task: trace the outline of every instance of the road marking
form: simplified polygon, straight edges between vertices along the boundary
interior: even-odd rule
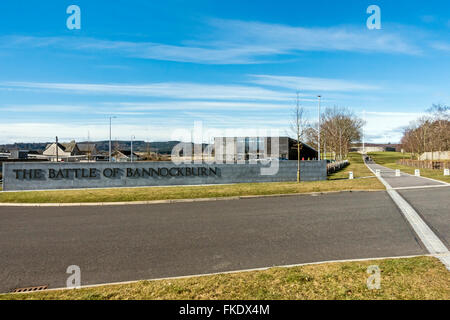
[[[448,253],[443,255],[437,256],[439,255],[433,255],[436,257],[445,265],[448,270],[450,270],[450,253]]]
[[[435,234],[427,224],[423,221],[419,215],[405,199],[393,188],[389,184],[384,178],[378,175],[378,179],[386,186],[388,194],[399,208],[415,232],[429,252],[437,257],[446,267],[450,272],[450,253],[448,249],[440,239]],[[370,171],[374,172],[374,171],[366,164]]]
[[[418,214],[400,194],[396,191],[391,189],[387,191],[391,197],[403,213],[415,231],[430,253],[435,254],[447,253],[449,251],[446,247],[442,242],[433,232],[428,226],[420,217]]]
[[[400,187],[390,188],[393,190],[399,190],[414,189],[431,188],[435,188],[450,187],[450,185],[427,185],[423,186],[418,186],[404,187]]]

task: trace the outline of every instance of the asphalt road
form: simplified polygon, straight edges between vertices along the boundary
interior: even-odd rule
[[[400,190],[399,192],[410,205],[418,212],[421,217],[433,231],[437,235],[447,248],[450,248],[450,187],[445,187],[443,188],[436,188],[404,190]]]
[[[395,170],[376,164],[370,162],[369,167],[373,170],[379,169],[382,177],[388,184],[394,188],[413,187],[418,189],[402,189],[398,190],[399,194],[412,206],[422,219],[432,230],[444,244],[448,248],[450,248],[450,187],[448,183],[428,179],[424,177],[418,177],[406,174],[402,172],[399,178],[395,176]]]
[[[19,287],[46,285],[53,287],[64,287],[68,276],[65,272],[69,265],[78,265],[81,269],[81,279],[82,285],[238,270],[242,269],[342,259],[411,255],[426,253],[425,249],[386,192],[346,192],[314,196],[308,195],[200,202],[164,204],[98,207],[0,207],[0,292],[7,292]],[[448,227],[436,216],[437,226],[448,236]]]

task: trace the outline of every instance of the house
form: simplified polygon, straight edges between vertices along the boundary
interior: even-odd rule
[[[113,161],[122,162],[131,161],[131,151],[129,150],[117,150],[112,153],[112,159]],[[133,152],[133,161],[140,161],[141,159],[141,157],[135,152]]]
[[[366,143],[364,147],[359,143],[351,147],[350,150],[352,152],[366,153],[373,152],[383,152],[396,151],[400,151],[399,149],[399,145],[397,144],[384,144]]]
[[[10,152],[10,159],[17,159],[24,160],[28,158],[28,155],[29,151],[27,150],[11,149]]]
[[[82,155],[86,156],[86,157],[88,160],[95,159],[98,154],[98,151],[96,147],[96,144],[92,143],[78,143],[77,146],[80,153]]]
[[[83,158],[83,154],[80,151],[76,142],[73,140],[69,143],[53,143],[47,145],[43,155],[53,161],[57,161],[57,157],[59,161],[67,161],[74,160],[77,158]]]
[[[10,153],[1,152],[0,155],[0,160],[4,160],[9,159],[10,155]]]

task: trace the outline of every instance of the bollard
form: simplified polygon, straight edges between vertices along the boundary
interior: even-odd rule
[[[349,178],[350,180],[355,178],[354,177],[354,176],[352,171],[350,171],[349,174]]]
[[[376,176],[379,176],[377,177],[381,176],[381,174],[380,169],[376,169]]]
[[[444,176],[450,176],[450,169],[446,168],[445,170],[444,168]]]
[[[420,170],[419,169],[415,169],[415,176],[420,177]]]
[[[395,175],[396,177],[400,177],[401,175],[401,173],[399,169],[396,169],[395,171]]]

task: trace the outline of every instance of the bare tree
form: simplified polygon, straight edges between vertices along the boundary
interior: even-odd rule
[[[432,151],[445,151],[450,150],[450,106],[447,106],[439,104],[434,104],[427,111],[430,115],[429,117],[431,122],[432,130],[431,136],[432,138]]]
[[[305,131],[305,140],[304,140],[308,145],[317,150],[318,146],[318,134],[317,123],[312,124],[314,125],[308,127]],[[323,141],[323,134],[321,134],[321,138]]]
[[[301,155],[302,141],[305,136],[306,131],[308,128],[308,124],[307,120],[305,116],[305,111],[304,107],[300,103],[300,94],[297,90],[296,96],[295,107],[293,110],[291,127],[291,131],[295,136],[297,147],[297,182],[300,182],[300,165]]]
[[[321,125],[321,133],[322,139],[327,141],[327,149],[332,151],[336,160],[336,154],[339,154],[339,159],[343,159],[347,157],[349,151],[352,143],[360,141],[362,136],[362,129],[364,122],[361,118],[357,117],[353,112],[346,108],[335,107],[331,108],[327,108],[321,117],[323,119]],[[312,143],[316,139],[314,135],[312,135]]]
[[[427,110],[428,114],[411,123],[405,130],[401,141],[402,147],[405,151],[415,155],[419,159],[421,154],[425,152],[431,152],[431,160],[433,160],[435,150],[436,151],[446,151],[450,150],[450,106],[434,105]]]

